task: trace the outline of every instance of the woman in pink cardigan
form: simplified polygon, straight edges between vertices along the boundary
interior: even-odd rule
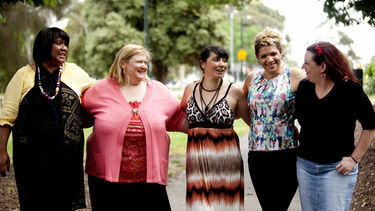
[[[96,83],[86,91],[83,97],[83,106],[86,111],[94,120],[94,129],[87,141],[87,151],[86,172],[89,176],[89,183],[91,203],[93,211],[104,210],[122,210],[128,207],[137,207],[137,210],[171,210],[166,190],[170,139],[165,131],[187,131],[186,124],[182,124],[185,117],[176,98],[170,94],[166,86],[157,81],[151,80],[147,77],[147,64],[150,60],[150,53],[142,46],[130,44],[123,47],[118,53],[110,69],[109,77]]]

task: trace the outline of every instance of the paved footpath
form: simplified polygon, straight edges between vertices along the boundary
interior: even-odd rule
[[[183,171],[173,179],[169,179],[167,189],[172,210],[173,211],[186,211],[185,200],[186,188],[185,171]],[[245,211],[262,211],[260,206],[251,181],[248,169],[247,158],[247,154],[248,150],[247,145],[247,135],[240,138],[242,157],[244,162],[245,192]],[[301,208],[299,199],[298,190],[292,201],[288,211],[301,211]]]

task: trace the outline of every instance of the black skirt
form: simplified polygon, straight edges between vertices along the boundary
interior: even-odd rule
[[[103,211],[114,210],[118,211],[127,210],[136,210],[143,211],[154,210],[169,211],[171,210],[169,201],[165,185],[154,183],[139,182],[131,183],[122,183],[110,182],[93,176],[89,176],[88,178],[92,211]]]

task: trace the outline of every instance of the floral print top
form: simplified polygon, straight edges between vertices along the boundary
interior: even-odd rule
[[[265,79],[263,76],[263,70],[255,73],[249,87],[248,104],[250,111],[251,123],[249,137],[249,151],[271,151],[288,149],[298,147],[297,137],[296,139],[297,130],[294,125],[293,115],[295,103],[295,96],[290,85],[290,68],[285,68],[279,75],[271,79]]]

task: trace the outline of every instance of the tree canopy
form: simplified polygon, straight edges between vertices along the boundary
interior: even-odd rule
[[[278,10],[273,10],[260,2],[255,1],[248,5],[244,6],[243,9],[235,14],[233,20],[233,37],[234,61],[238,61],[237,53],[242,47],[247,53],[246,64],[256,64],[257,62],[254,52],[254,39],[257,33],[261,31],[262,29],[267,27],[275,29],[279,31],[283,31],[284,27],[284,23],[285,17],[279,14]],[[230,21],[228,17],[227,19],[220,24],[220,30],[227,32],[226,34],[225,47],[229,49],[230,41],[229,33],[230,29]],[[241,43],[241,15],[243,22],[243,43]],[[226,11],[228,15],[229,13],[236,8],[230,8]]]
[[[45,0],[38,4],[37,1],[26,1],[29,3],[3,4],[0,10],[9,18],[0,29],[0,40],[5,50],[0,52],[0,91],[4,90],[6,84],[17,69],[27,63],[32,63],[32,44],[36,34],[43,28],[47,27],[52,16],[69,18],[68,26],[64,29],[70,36],[69,56],[68,61],[76,63],[81,66],[94,77],[101,78],[106,76],[110,66],[113,61],[118,50],[125,44],[132,43],[144,45],[144,1],[134,0],[121,1],[115,0],[102,1],[98,0],[89,0],[72,3],[68,0],[59,5],[59,0]],[[249,55],[247,64],[256,63],[253,53],[253,39],[256,33],[265,27],[275,28],[282,32],[284,18],[276,10],[272,10],[255,1],[249,5],[251,0],[203,0],[199,1],[195,0],[149,0],[148,18],[149,22],[149,47],[153,55],[152,74],[156,79],[165,83],[167,74],[181,64],[196,66],[201,49],[209,44],[217,44],[229,50],[229,12],[224,5],[231,5],[239,10],[243,9],[244,19],[244,46]],[[236,53],[241,46],[240,31],[241,31],[240,18],[239,12],[234,18],[234,49]],[[45,5],[42,7],[34,7],[37,5]],[[57,4],[54,8],[51,2]]]
[[[56,6],[57,3],[61,3],[59,4],[63,3],[61,1],[63,0],[1,0],[0,3],[0,8],[3,7],[4,3],[9,4],[14,3],[14,4],[18,2],[26,3],[32,5],[36,7],[40,6],[49,5]]]
[[[218,29],[218,23],[228,16],[215,8],[218,4],[211,5],[207,4],[203,5],[201,1],[190,1],[170,0],[166,1],[154,0],[150,0],[148,9],[149,35],[149,48],[153,54],[152,65],[152,73],[159,81],[166,82],[168,67],[172,67],[179,64],[196,64],[201,49],[208,44],[216,44],[220,45],[224,43],[224,33]],[[117,52],[123,45],[128,43],[143,44],[144,40],[144,32],[143,17],[144,1],[133,0],[125,1],[108,0],[110,1],[87,0],[83,9],[83,16],[88,28],[88,36],[81,32],[78,35],[79,45],[72,45],[73,60],[77,58],[81,60],[85,69],[98,77],[102,77],[106,75],[111,64]],[[77,36],[76,31],[67,31],[71,34]]]
[[[150,0],[148,11],[149,33],[149,48],[153,54],[152,65],[152,75],[158,80],[165,82],[168,72],[179,64],[198,65],[198,57],[202,48],[209,44],[214,44],[222,46],[228,49],[229,41],[229,11],[223,8],[225,4],[232,3],[232,7],[243,9],[245,16],[251,16],[252,18],[244,20],[244,38],[246,48],[249,52],[253,51],[252,43],[254,35],[266,26],[278,29],[282,32],[284,18],[276,11],[270,9],[258,2],[254,2],[250,5],[245,5],[249,0],[236,1],[232,0],[219,1],[207,0],[200,1],[192,0],[183,1],[177,0],[162,1],[158,0]],[[131,0],[127,1],[111,1],[86,0],[83,5],[77,6],[70,14],[74,14],[75,18],[71,18],[67,30],[72,38],[70,49],[71,54],[70,59],[82,66],[94,76],[100,78],[106,75],[117,51],[126,43],[144,44],[144,32],[143,17],[144,1]],[[240,45],[240,15],[236,15],[234,19],[235,23],[234,29],[235,33],[235,51],[239,50]],[[256,63],[255,58],[249,55],[249,63]],[[77,22],[87,23],[82,24]]]
[[[17,69],[28,63],[32,63],[32,49],[33,41],[37,33],[42,29],[48,26],[48,21],[53,16],[59,18],[63,16],[63,12],[70,3],[70,0],[66,0],[64,4],[59,4],[54,7],[50,4],[43,7],[35,7],[30,4],[17,3],[15,4],[2,4],[1,13],[7,17],[7,21],[0,23],[0,42],[3,50],[0,51],[0,92],[4,90],[6,85]]]
[[[353,0],[349,1],[345,0],[325,0],[324,5],[324,12],[326,12],[329,18],[334,18],[337,23],[342,23],[345,25],[349,25],[362,23],[367,22],[370,26],[375,26],[375,0],[357,0],[353,1]],[[353,14],[353,12],[358,12],[360,15]]]
[[[35,7],[47,5],[54,7],[58,4],[62,4],[62,0],[0,0],[0,22],[6,22],[6,15],[4,15],[3,7],[7,6],[5,5],[10,5],[18,3],[18,2],[28,4]]]

